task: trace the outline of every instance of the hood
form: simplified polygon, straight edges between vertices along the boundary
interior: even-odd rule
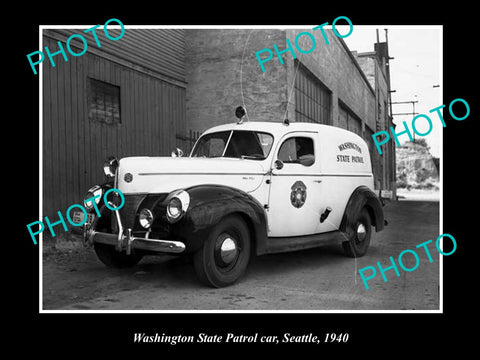
[[[191,158],[157,157],[128,157],[120,160],[117,172],[117,188],[125,194],[144,193],[166,193],[174,190],[202,184],[209,184],[224,185],[237,188],[247,192],[251,192],[258,188],[262,182],[266,171],[259,161],[247,159],[215,158]]]

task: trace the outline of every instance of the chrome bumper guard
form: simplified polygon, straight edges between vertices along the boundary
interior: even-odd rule
[[[135,237],[131,236],[131,229],[126,229],[127,235],[120,236],[120,241],[118,235],[109,233],[99,232],[92,230],[88,230],[86,235],[89,241],[93,243],[93,242],[106,244],[115,246],[118,251],[121,251],[125,249],[127,254],[131,254],[131,248],[168,253],[182,253],[185,249],[185,245],[181,242],[177,241],[154,239],[139,237]]]
[[[118,210],[114,210],[119,230],[119,234],[114,234],[102,232],[98,232],[92,229],[84,228],[84,239],[85,243],[93,244],[93,242],[116,246],[117,251],[123,251],[124,249],[129,256],[132,248],[158,252],[171,253],[182,253],[185,249],[185,244],[179,241],[155,239],[148,238],[148,232],[145,237],[138,237],[132,236],[132,232],[130,228],[125,229],[123,228]]]

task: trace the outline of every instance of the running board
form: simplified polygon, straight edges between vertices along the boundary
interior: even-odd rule
[[[338,230],[334,231],[306,236],[284,237],[268,237],[266,243],[266,248],[264,253],[267,254],[295,251],[331,244],[340,244],[348,239],[346,237],[341,231]]]

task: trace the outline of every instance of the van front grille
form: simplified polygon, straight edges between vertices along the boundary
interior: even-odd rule
[[[128,228],[133,229],[135,222],[136,218],[136,214],[141,203],[145,199],[147,195],[145,193],[140,195],[124,195],[125,201],[124,206],[119,210],[123,228]]]

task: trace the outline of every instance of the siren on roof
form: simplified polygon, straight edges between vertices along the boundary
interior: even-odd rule
[[[245,107],[241,106],[238,106],[235,110],[235,116],[239,119],[237,123],[238,124],[242,124],[243,122],[243,118],[246,114],[246,110]]]

